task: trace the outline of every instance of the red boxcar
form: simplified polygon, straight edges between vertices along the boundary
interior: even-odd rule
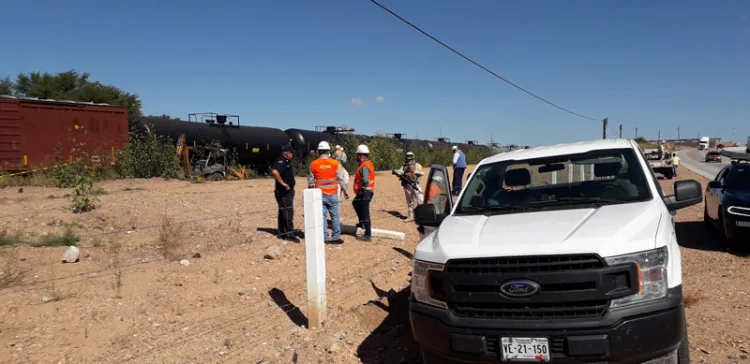
[[[114,162],[115,149],[122,148],[128,141],[128,117],[126,108],[111,105],[69,101],[5,96],[0,96],[0,171],[7,172],[31,170],[51,165],[54,161],[57,146],[60,145],[61,157],[70,161],[74,156],[85,156],[93,163]]]

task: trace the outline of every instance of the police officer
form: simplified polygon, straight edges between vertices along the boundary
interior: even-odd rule
[[[271,172],[275,179],[275,189],[274,194],[277,202],[278,210],[278,217],[277,221],[278,227],[278,237],[283,240],[299,243],[300,241],[295,235],[293,223],[294,210],[293,212],[295,178],[291,161],[293,157],[293,149],[289,144],[282,148],[281,156],[273,164]]]

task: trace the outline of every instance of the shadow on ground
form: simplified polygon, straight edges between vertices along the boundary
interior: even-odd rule
[[[302,313],[298,307],[289,301],[285,294],[281,289],[273,288],[268,291],[269,295],[280,309],[285,313],[294,324],[300,327],[308,327],[308,318]]]
[[[272,228],[259,227],[259,228],[255,229],[260,232],[264,232],[272,235],[272,237],[278,237],[279,234],[278,229]],[[294,232],[294,236],[298,237],[296,238],[304,239],[304,234],[303,232],[299,230],[295,230]]]
[[[393,210],[387,210],[389,211],[384,211],[392,216],[393,216],[402,220],[406,220],[408,217],[404,215],[400,212]]]
[[[357,356],[363,364],[388,363],[421,363],[418,346],[413,339],[408,314],[409,305],[408,301],[410,292],[408,287],[398,292],[393,290],[384,291],[371,283],[373,288],[380,299],[368,302],[367,306],[376,307],[388,313],[382,322],[361,344],[357,350]]]
[[[738,244],[726,241],[720,234],[718,230],[713,227],[707,227],[703,221],[690,221],[686,222],[676,222],[675,227],[677,238],[679,245],[685,248],[707,251],[723,252],[735,255],[741,257],[745,257],[750,256],[750,250],[748,247],[738,246]]]

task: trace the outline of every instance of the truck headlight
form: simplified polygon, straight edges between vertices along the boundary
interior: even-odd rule
[[[414,259],[411,286],[411,293],[417,301],[442,308],[448,308],[445,302],[432,298],[430,290],[430,284],[429,275],[430,271],[437,271],[439,272],[444,270],[444,265],[440,264],[427,262]]]
[[[606,258],[606,262],[610,265],[614,265],[626,263],[636,263],[638,271],[638,289],[637,293],[618,299],[612,300],[610,307],[613,308],[637,304],[666,297],[668,286],[667,275],[668,251],[666,247],[638,253]]]

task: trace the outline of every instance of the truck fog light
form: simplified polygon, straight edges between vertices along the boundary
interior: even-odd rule
[[[638,292],[629,296],[617,299],[611,301],[611,308],[615,308],[625,306],[637,304],[653,300],[660,299],[666,296],[668,287],[667,267],[668,261],[668,252],[666,247],[638,253],[606,258],[608,265],[614,265],[628,263],[635,263],[638,270]]]
[[[429,276],[430,271],[435,271],[440,272],[444,270],[444,265],[440,264],[421,261],[415,259],[414,261],[411,288],[411,293],[416,300],[423,303],[443,308],[447,308],[446,303],[433,298],[430,291]]]

